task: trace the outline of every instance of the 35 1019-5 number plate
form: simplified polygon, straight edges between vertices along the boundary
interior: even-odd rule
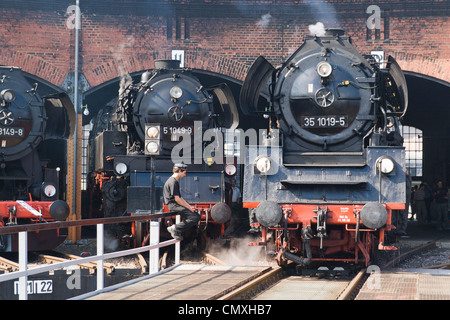
[[[345,115],[329,115],[325,116],[301,116],[301,126],[304,128],[341,128],[348,127],[348,117]]]
[[[0,136],[3,137],[21,137],[25,136],[25,131],[23,127],[0,127]]]

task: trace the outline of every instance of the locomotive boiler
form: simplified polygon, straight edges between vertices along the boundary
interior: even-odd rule
[[[68,96],[64,93],[57,93],[41,97],[39,93],[38,83],[32,84],[20,69],[15,67],[0,67],[0,223],[1,227],[17,224],[38,223],[66,219],[69,213],[69,207],[63,199],[63,183],[66,171],[66,161],[65,156],[66,140],[74,131],[75,110]],[[54,248],[66,238],[59,229],[36,233],[30,233],[29,244],[30,250],[46,250]],[[0,251],[15,251],[17,247],[16,235],[8,235],[0,237]]]
[[[262,57],[258,58],[249,71],[241,91],[241,105],[249,112],[265,113],[271,120],[271,131],[264,146],[249,146],[247,150],[243,194],[244,206],[252,211],[255,224],[261,226],[262,240],[252,245],[268,245],[268,233],[273,231],[275,258],[281,266],[289,260],[303,266],[315,261],[341,261],[368,264],[372,261],[374,250],[385,250],[396,249],[385,242],[385,233],[394,228],[391,222],[392,210],[405,209],[406,193],[405,152],[402,146],[403,141],[398,128],[398,121],[406,111],[408,103],[406,81],[400,68],[392,57],[388,58],[385,66],[376,62],[371,56],[362,56],[352,45],[351,38],[338,29],[329,29],[324,36],[309,36],[290,58],[276,69]],[[261,109],[260,94],[265,87],[269,88],[270,108]]]
[[[136,215],[166,208],[162,203],[162,188],[165,182],[172,174],[173,163],[182,162],[188,165],[189,174],[179,182],[183,198],[202,215],[198,230],[209,238],[224,234],[224,225],[230,218],[231,210],[225,202],[225,182],[228,173],[235,174],[236,170],[235,164],[222,161],[220,152],[215,152],[223,139],[223,130],[237,128],[239,116],[230,89],[223,83],[206,89],[188,68],[181,68],[177,60],[156,60],[154,69],[143,73],[139,83],[132,83],[122,88],[117,102],[113,107],[111,113],[111,126],[95,137],[95,169],[92,175],[92,185],[91,192],[96,193],[102,198],[101,206],[92,209],[100,215],[107,216]],[[136,223],[131,230],[134,245],[140,245],[145,239],[144,226],[140,223]],[[122,239],[125,233],[120,230],[113,230],[116,236]],[[212,152],[204,153],[208,146]]]

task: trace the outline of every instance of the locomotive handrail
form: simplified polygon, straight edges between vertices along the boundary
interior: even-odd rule
[[[172,268],[180,264],[180,241],[173,239],[165,241],[160,243],[160,223],[158,219],[170,216],[176,216],[176,223],[180,221],[179,213],[167,212],[135,216],[117,217],[68,221],[28,224],[30,225],[8,226],[0,227],[0,234],[18,233],[19,263],[19,271],[16,271],[0,275],[0,282],[17,279],[19,279],[18,288],[19,300],[28,300],[28,276],[62,268],[89,262],[97,262],[97,289],[74,298],[84,298],[88,296],[97,294],[111,289],[112,287],[104,288],[104,272],[99,272],[103,267],[104,260],[120,257],[147,251],[149,254],[149,275],[146,277],[154,276],[163,271],[159,271],[159,248],[171,245],[175,245],[175,264]],[[93,256],[76,259],[28,269],[28,232],[33,231],[46,230],[76,226],[87,226],[89,225],[96,225],[97,233],[96,242],[97,250],[97,254]],[[104,253],[104,224],[144,221],[150,220],[150,234],[149,245],[141,247],[114,252]]]

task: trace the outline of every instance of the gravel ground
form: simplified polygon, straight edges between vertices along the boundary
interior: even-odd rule
[[[73,244],[69,241],[63,243],[53,250],[60,253],[72,254],[79,256],[89,256],[96,255],[96,239],[83,239]],[[111,259],[105,260],[106,263],[113,265],[116,269],[120,268],[125,269],[135,269],[141,268],[138,259],[136,255],[132,255]],[[105,248],[105,252],[112,251]]]
[[[436,248],[430,250],[426,250],[420,253],[417,253],[410,257],[389,267],[392,268],[411,269],[450,263],[450,248],[446,247],[441,247],[438,243]],[[396,258],[421,245],[425,244],[425,242],[399,242],[392,244],[399,249],[396,251],[378,251],[374,265],[375,264],[379,266],[383,269],[383,266],[391,262]]]
[[[411,257],[404,261],[400,263],[398,267],[406,269],[411,268],[419,268],[438,265],[442,264],[446,264],[450,263],[450,248],[442,248],[438,247],[436,248],[422,253],[422,254]]]

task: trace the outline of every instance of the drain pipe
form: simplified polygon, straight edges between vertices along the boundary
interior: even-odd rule
[[[80,22],[81,16],[80,18],[79,0],[76,0],[75,15],[75,51],[74,82],[74,96],[75,120],[75,127],[73,147],[74,149],[73,161],[74,165],[73,168],[73,193],[72,214],[76,214],[76,204],[77,172],[77,144],[78,112],[78,72],[78,68],[79,60],[78,62],[79,50],[79,36]]]

